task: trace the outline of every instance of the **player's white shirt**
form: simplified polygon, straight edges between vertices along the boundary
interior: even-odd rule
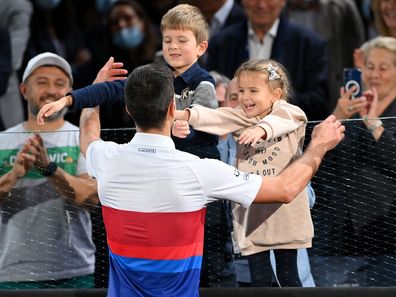
[[[113,142],[95,141],[89,145],[87,153],[87,169],[89,174],[97,179],[99,195],[102,204],[111,208],[144,212],[182,212],[199,210],[208,203],[218,199],[225,199],[233,201],[247,207],[252,203],[261,185],[261,176],[244,173],[218,160],[206,159],[201,159],[191,154],[176,150],[171,138],[155,134],[137,133],[129,143],[120,145]]]

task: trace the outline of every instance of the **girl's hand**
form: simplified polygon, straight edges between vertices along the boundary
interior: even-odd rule
[[[181,120],[175,120],[172,127],[172,135],[177,137],[180,138],[185,138],[190,134],[189,125],[187,121]]]
[[[266,131],[262,128],[260,126],[256,126],[254,127],[248,128],[244,130],[241,134],[238,139],[239,144],[249,144],[253,145],[261,139],[263,138],[264,140],[266,137]]]

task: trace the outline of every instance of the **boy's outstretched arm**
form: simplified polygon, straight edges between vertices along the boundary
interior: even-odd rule
[[[99,84],[86,87],[72,92],[72,94],[61,98],[54,102],[46,104],[41,108],[37,116],[37,123],[40,125],[44,125],[44,119],[66,107],[70,108],[79,109],[85,107],[94,107],[102,103],[113,103],[113,101],[121,101],[123,104],[123,92],[127,71],[128,70],[123,69],[123,63],[119,62],[114,62],[114,58],[111,56],[104,66],[100,69],[94,82],[94,84],[108,81],[104,84]]]
[[[45,118],[47,118],[52,115],[52,114],[61,110],[66,107],[68,107],[72,104],[72,100],[73,100],[71,95],[66,95],[68,96],[63,97],[56,101],[49,103],[46,104],[42,107],[37,115],[37,124],[40,125],[44,125],[45,121]]]

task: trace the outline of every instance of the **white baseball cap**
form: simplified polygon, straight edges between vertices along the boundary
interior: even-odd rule
[[[23,74],[22,80],[24,83],[26,79],[38,68],[42,66],[56,66],[63,70],[69,77],[70,79],[70,83],[73,84],[73,80],[72,71],[70,64],[63,58],[60,56],[50,52],[46,52],[37,55],[30,60],[27,65]]]

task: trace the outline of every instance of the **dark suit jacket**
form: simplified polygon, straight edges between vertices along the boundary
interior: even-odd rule
[[[4,28],[0,28],[0,96],[4,94],[6,92],[8,84],[8,80],[10,75],[12,71],[11,58],[11,43],[9,34],[8,30]]]
[[[7,91],[8,83],[10,75],[12,71],[11,58],[12,55],[11,50],[11,43],[9,33],[5,28],[0,28],[0,97]],[[0,131],[5,130],[5,127],[2,119],[0,115]]]
[[[271,58],[283,64],[289,73],[294,93],[291,98],[290,102],[297,105],[305,111],[309,120],[317,120],[324,119],[329,113],[329,103],[327,87],[327,65],[325,47],[325,43],[319,36],[312,32],[290,23],[283,17],[281,17],[277,34],[273,44]],[[209,41],[207,68],[209,70],[215,70],[229,77],[233,77],[236,70],[241,64],[249,59],[248,40],[247,34],[248,30],[247,21],[230,26]]]
[[[222,27],[222,29],[223,29],[229,26],[246,20],[246,16],[244,10],[239,4],[234,2],[234,4],[228,15],[224,24]]]

